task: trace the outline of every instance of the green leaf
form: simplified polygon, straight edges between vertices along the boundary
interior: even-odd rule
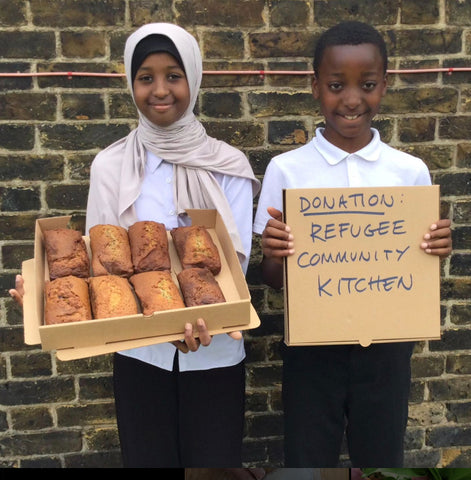
[[[435,468],[431,468],[427,470],[429,471],[429,476],[430,477],[434,480],[441,480],[442,478],[440,471],[442,469]]]
[[[395,468],[391,469],[387,468],[364,468],[362,470],[364,479],[374,473],[380,473],[386,477],[386,480],[390,479],[397,480],[410,480],[415,477],[426,476],[432,480],[471,480],[471,468]]]
[[[409,480],[414,477],[425,476],[429,474],[430,469],[420,468],[365,468],[361,470],[367,477],[374,473],[379,473],[393,479],[398,480]]]
[[[443,480],[471,480],[471,468],[442,468],[441,471]]]

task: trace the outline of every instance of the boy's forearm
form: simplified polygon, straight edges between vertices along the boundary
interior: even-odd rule
[[[283,286],[283,264],[269,258],[265,257],[262,259],[261,266],[262,278],[265,284],[273,288],[277,289],[281,289]]]

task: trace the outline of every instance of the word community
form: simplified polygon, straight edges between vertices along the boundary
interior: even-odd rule
[[[396,248],[394,249],[386,249],[371,251],[349,251],[345,250],[336,252],[318,253],[314,253],[304,252],[300,253],[297,259],[297,265],[301,268],[315,267],[320,265],[331,264],[342,264],[349,263],[386,261],[399,262],[405,253],[409,250],[410,246],[408,246],[403,249]]]

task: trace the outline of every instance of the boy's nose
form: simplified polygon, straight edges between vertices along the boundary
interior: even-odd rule
[[[361,104],[361,92],[360,92],[356,89],[349,89],[344,92],[344,102],[347,107],[351,109],[354,109]]]

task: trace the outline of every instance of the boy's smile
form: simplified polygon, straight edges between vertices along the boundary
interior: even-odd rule
[[[169,126],[182,117],[190,104],[190,92],[185,73],[172,55],[163,53],[154,53],[147,56],[137,71],[133,85],[134,100],[138,108],[147,119],[158,126],[165,127]]]
[[[314,98],[318,100],[325,119],[324,137],[330,142],[342,150],[352,153],[359,150],[368,144],[372,138],[371,127],[371,122],[379,109],[381,100],[386,91],[386,77],[382,58],[377,47],[372,44],[366,43],[357,45],[343,45],[327,47],[322,58],[318,71],[318,76],[312,81],[312,90]]]

